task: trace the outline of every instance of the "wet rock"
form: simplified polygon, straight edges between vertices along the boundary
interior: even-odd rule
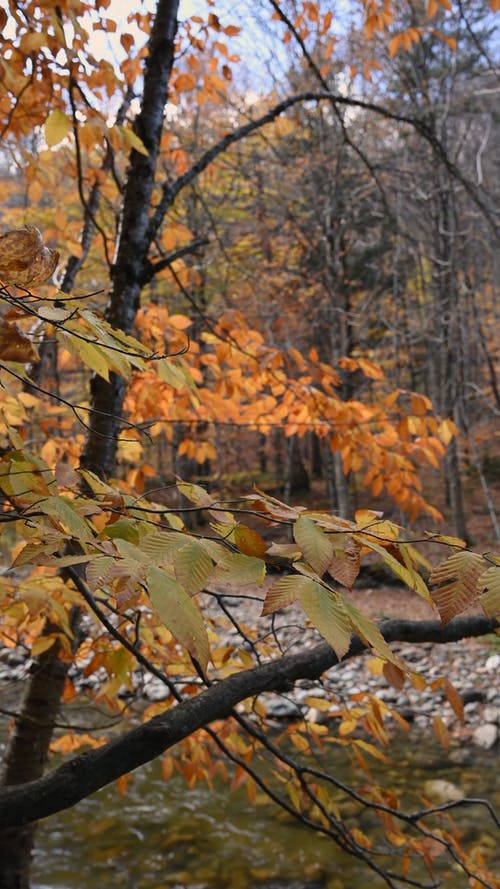
[[[286,699],[273,699],[266,702],[268,716],[275,719],[296,719],[300,717],[301,710],[294,701]]]
[[[463,799],[465,795],[461,789],[455,784],[443,779],[433,779],[425,782],[423,788],[425,795],[433,802],[439,805],[449,802],[459,801]]]
[[[476,702],[484,702],[486,695],[484,691],[478,689],[466,688],[461,694],[463,705]]]
[[[169,697],[169,691],[166,685],[158,679],[153,678],[148,682],[146,683],[143,692],[143,697],[147,700],[153,703],[163,701]]]
[[[479,726],[473,731],[472,738],[473,742],[478,746],[486,750],[492,749],[498,741],[499,734],[499,730],[497,725],[490,723],[486,723]]]

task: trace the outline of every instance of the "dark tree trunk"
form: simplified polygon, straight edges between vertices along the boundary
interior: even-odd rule
[[[124,197],[120,236],[112,279],[112,289],[106,317],[113,326],[128,333],[132,330],[145,277],[152,234],[149,228],[149,217],[169,80],[174,56],[179,0],[158,0],[154,22],[148,45],[141,110],[135,121],[135,130],[148,150],[148,156],[132,151]],[[58,658],[58,650],[54,647],[36,659],[19,717],[7,751],[2,783],[8,785],[39,778],[43,772],[66,678],[67,665]],[[123,379],[111,373],[109,382],[97,376],[92,380],[90,428],[81,461],[82,466],[104,477],[114,473],[117,442],[126,387]],[[4,832],[0,836],[0,889],[28,889],[34,826]],[[74,280],[77,269],[72,267],[67,274]]]
[[[298,438],[295,435],[288,439],[287,467],[285,483],[285,491],[284,498],[287,502],[293,494],[304,493],[310,490],[310,482],[308,473],[303,461]]]
[[[21,716],[16,722],[14,731],[9,743],[2,770],[0,783],[6,785],[21,784],[38,778],[43,774],[49,747],[69,664],[59,659],[59,646],[57,642],[35,660],[21,708]],[[35,825],[29,825],[4,831],[0,835],[0,889],[28,889],[32,847]]]

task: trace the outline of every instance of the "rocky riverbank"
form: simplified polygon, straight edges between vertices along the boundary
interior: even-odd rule
[[[418,691],[408,680],[400,690],[388,685],[383,676],[372,674],[365,663],[373,655],[367,655],[340,664],[325,675],[320,687],[311,688],[311,683],[299,683],[293,691],[285,696],[267,696],[268,714],[276,719],[295,719],[300,714],[313,721],[323,721],[325,717],[322,711],[304,704],[311,695],[339,702],[339,707],[357,707],[365,695],[373,695],[399,713],[408,722],[423,730],[432,730],[435,716],[440,716],[452,739],[468,746],[473,745],[485,749],[492,749],[500,740],[500,653],[487,644],[465,640],[440,646],[431,644],[393,646],[404,660],[427,681],[427,688]],[[463,722],[459,719],[445,697],[442,687],[432,690],[432,683],[444,676],[458,693],[463,703]],[[331,719],[335,712],[335,707],[325,715]]]
[[[277,723],[304,718],[313,722],[336,720],[335,711],[359,706],[366,695],[372,695],[397,712],[410,724],[424,731],[432,731],[435,716],[440,717],[451,740],[462,746],[491,749],[500,743],[500,640],[495,637],[488,639],[468,639],[444,645],[430,644],[395,644],[391,647],[426,681],[426,687],[418,690],[408,679],[401,688],[392,687],[381,674],[373,673],[368,662],[375,656],[369,653],[341,663],[326,673],[319,682],[300,681],[289,693],[263,695],[269,719]],[[404,590],[359,590],[355,595],[355,602],[374,617],[378,616],[416,619],[434,617],[426,603]],[[304,613],[295,605],[276,616],[274,629],[287,653],[315,645],[321,638],[311,626],[304,626]],[[30,664],[24,651],[15,649],[0,651],[0,680],[5,710],[3,715],[8,715],[9,700],[18,700],[22,681],[27,675]],[[262,628],[264,635],[269,629],[269,618],[260,618],[262,603],[252,589],[253,596],[239,598],[227,590],[227,604],[239,621],[243,620],[247,626]],[[168,697],[168,690],[160,680],[139,670],[136,676],[137,696],[149,702],[160,701]],[[458,718],[437,680],[445,676],[463,701],[463,721]],[[102,669],[84,680],[86,687],[97,688],[107,677]],[[311,697],[324,699],[326,708],[309,706],[308,701]],[[228,627],[228,642],[237,635],[235,628]],[[77,687],[84,685],[76,673],[73,677]]]

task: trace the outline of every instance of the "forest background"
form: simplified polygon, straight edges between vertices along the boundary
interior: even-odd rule
[[[250,697],[314,672],[366,646],[378,653],[389,682],[420,681],[388,647],[386,637],[443,640],[495,630],[500,594],[498,559],[488,553],[500,540],[494,493],[500,488],[498,342],[498,47],[495,3],[363,4],[336,9],[310,2],[217,9],[214,2],[179,22],[177,2],[140,7],[118,22],[103,1],[92,3],[12,3],[2,13],[0,185],[5,233],[0,239],[2,390],[2,487],[4,502],[3,644],[9,649],[21,647],[34,658],[32,674],[6,757],[2,848],[9,861],[2,886],[27,885],[32,828],[21,826],[71,803],[173,744],[170,720],[187,711],[194,719],[175,736],[179,740],[218,718],[227,720],[217,743],[252,791],[261,780],[249,763],[262,747],[287,770],[287,810],[326,833],[393,884],[358,829],[345,827],[320,784],[305,783],[300,765],[283,758],[265,734],[265,708]],[[60,704],[81,693],[75,677],[102,668],[107,676],[96,699],[114,711],[124,685],[133,694],[136,661],[163,680],[170,694],[161,740],[147,741],[154,714],[148,713],[132,759],[127,732],[117,760],[115,748],[70,730],[57,742],[65,754],[90,743],[70,789],[64,767],[41,778]],[[331,646],[290,665],[272,628],[264,638],[240,624],[216,584],[262,584],[266,570],[286,572],[265,589],[264,615],[272,616],[298,598],[311,621]],[[364,557],[379,560],[438,610],[442,624],[380,629],[348,601]],[[359,804],[374,806],[393,845],[405,848],[399,881],[407,880],[412,852],[431,866],[436,842],[486,885],[495,885],[486,865],[460,848],[457,836],[421,833],[421,816],[406,821],[418,835],[399,833],[397,804],[375,786]],[[370,699],[359,721],[381,742],[381,708]],[[259,726],[232,709],[249,696]],[[487,615],[453,620],[472,603],[480,603]],[[293,743],[304,754],[312,727],[302,726]],[[202,593],[219,604],[217,617],[196,604]],[[216,768],[209,753],[193,774],[200,779]],[[453,553],[434,571],[430,562],[445,545]],[[174,678],[187,673],[193,680],[179,696]],[[223,637],[230,627],[240,641],[229,647]],[[446,687],[451,706],[462,712],[453,690]],[[244,754],[233,721],[247,737]],[[100,51],[103,33],[110,37],[105,56]],[[192,763],[176,766],[193,776]],[[56,270],[57,286],[44,284]]]

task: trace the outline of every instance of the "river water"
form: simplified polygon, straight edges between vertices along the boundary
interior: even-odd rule
[[[164,782],[158,761],[136,771],[124,797],[111,785],[71,809],[43,822],[38,833],[33,875],[33,889],[169,889],[331,889],[382,888],[385,884],[358,862],[339,851],[330,841],[290,821],[271,804],[250,806],[242,789],[231,794],[224,784],[212,790],[203,784],[190,791],[179,775]],[[500,811],[500,775],[497,753],[472,752],[471,756],[462,756],[458,748],[455,752],[465,765],[451,765],[447,755],[431,741],[402,739],[394,744],[392,765],[383,765],[379,781],[417,792],[438,778],[456,785],[466,796],[487,797]],[[488,857],[489,865],[500,873],[500,834],[483,807],[467,807],[458,818],[466,842],[479,845]],[[445,889],[467,889],[467,878],[446,861],[436,867]],[[348,771],[341,780],[349,781]],[[368,833],[371,826],[361,825]]]

